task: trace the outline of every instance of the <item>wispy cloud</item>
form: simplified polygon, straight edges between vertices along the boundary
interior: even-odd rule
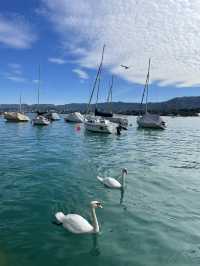
[[[6,76],[7,79],[15,82],[26,82],[26,79],[20,76],[13,76],[10,74]]]
[[[22,66],[20,64],[14,63],[9,63],[8,65],[10,69],[10,70],[13,74],[20,75],[22,74]]]
[[[85,80],[89,78],[88,74],[84,71],[81,69],[76,68],[76,69],[71,70],[77,75],[78,75],[79,78],[83,80]]]
[[[43,0],[43,5],[46,9],[45,15],[50,19],[54,26],[55,30],[61,34],[63,43],[67,43],[67,49],[75,52],[80,51],[82,52],[77,54],[80,66],[93,68],[97,66],[100,58],[101,48],[105,42],[106,46],[105,59],[105,65],[109,71],[129,81],[139,83],[144,83],[147,67],[149,57],[152,57],[151,81],[160,81],[160,85],[189,86],[200,84],[200,50],[199,46],[200,40],[199,30],[200,20],[200,1],[196,0],[183,0],[179,1],[153,0],[149,1],[129,0],[120,0],[98,1],[98,6],[94,0]],[[132,65],[130,69],[126,70],[120,67],[120,64]]]
[[[48,60],[49,62],[61,65],[66,63],[67,62],[63,59],[61,58],[48,58]]]
[[[37,84],[39,83],[39,80],[37,79],[35,79],[31,81],[34,83]]]
[[[20,64],[14,63],[8,63],[8,68],[9,68],[8,72],[3,73],[4,78],[5,78],[11,81],[18,82],[26,82],[27,80],[23,76],[22,66]]]
[[[17,69],[21,69],[22,66],[20,64],[16,63],[8,63],[8,65],[10,68]]]
[[[10,47],[18,49],[21,49],[30,48],[33,42],[37,39],[36,35],[31,28],[31,27],[22,17],[14,15],[6,16],[0,15],[0,44]]]

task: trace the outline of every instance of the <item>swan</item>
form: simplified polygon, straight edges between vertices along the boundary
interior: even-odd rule
[[[91,207],[92,221],[92,225],[85,219],[81,216],[77,214],[71,214],[63,215],[65,214],[61,212],[57,212],[55,215],[56,218],[59,223],[66,229],[71,232],[75,234],[95,233],[99,233],[100,230],[99,227],[98,221],[96,215],[95,209],[98,208],[102,208],[102,206],[100,202],[98,201],[93,201],[90,203]]]
[[[122,169],[121,183],[117,180],[115,178],[109,177],[102,178],[102,177],[97,176],[97,179],[106,186],[106,187],[111,188],[119,189],[124,188],[125,184],[125,175],[129,174],[128,173],[127,169],[125,168]]]

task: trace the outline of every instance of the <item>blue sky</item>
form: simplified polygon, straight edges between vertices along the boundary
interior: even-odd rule
[[[199,45],[200,41],[199,30],[200,21],[199,17],[200,5],[197,0],[168,1],[162,0],[143,1],[133,0],[120,1],[111,0],[107,1],[101,0],[97,1],[93,0],[9,0],[0,2],[0,103],[18,103],[20,91],[23,96],[23,102],[30,103],[35,103],[36,99],[38,72],[38,65],[41,65],[41,103],[50,103],[61,104],[73,102],[87,102],[95,77],[96,69],[100,60],[102,45],[106,44],[104,67],[102,76],[101,101],[105,100],[112,73],[115,77],[113,91],[113,101],[121,101],[136,102],[140,101],[148,63],[148,57],[152,58],[151,82],[149,95],[150,101],[161,101],[180,96],[200,95],[199,91],[200,77],[200,56]],[[121,68],[120,63],[131,67],[127,70]]]

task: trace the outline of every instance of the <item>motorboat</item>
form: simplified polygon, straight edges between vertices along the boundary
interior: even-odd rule
[[[44,125],[45,126],[50,124],[50,122],[47,118],[42,115],[39,115],[35,117],[32,121],[33,125],[38,125],[43,126]]]
[[[83,123],[84,121],[84,117],[81,113],[77,112],[72,112],[74,113],[70,113],[63,119],[67,122],[68,122]]]
[[[113,123],[106,119],[99,117],[87,117],[87,120],[85,120],[84,125],[86,130],[89,131],[99,133],[113,134],[117,133],[117,125]]]
[[[30,121],[29,117],[24,114],[20,112],[5,112],[4,114],[4,118],[8,121],[6,122],[26,122]]]
[[[145,113],[144,115],[140,116],[137,117],[137,121],[138,127],[143,128],[162,129],[164,129],[166,128],[166,124],[160,116],[161,115],[155,114]]]
[[[166,124],[160,116],[159,114],[153,114],[148,112],[148,93],[149,81],[150,71],[151,59],[149,59],[149,62],[147,75],[145,84],[142,96],[141,106],[143,103],[143,101],[146,94],[145,112],[145,113],[138,116],[137,119],[137,123],[139,128],[143,128],[160,129],[164,129],[166,128]]]

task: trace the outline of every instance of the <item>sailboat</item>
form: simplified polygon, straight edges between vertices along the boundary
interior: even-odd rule
[[[57,121],[61,119],[58,113],[50,111],[51,112],[49,112],[43,116],[46,116],[44,117],[51,121]]]
[[[19,111],[20,112],[6,112],[4,113],[4,117],[7,121],[8,122],[26,122],[30,121],[29,117],[25,115],[22,111],[21,95],[20,93],[20,95]]]
[[[100,82],[100,77],[102,69],[104,55],[105,45],[103,47],[100,65],[99,66],[96,77],[93,87],[91,95],[89,101],[85,120],[84,121],[84,125],[86,130],[91,132],[106,133],[108,134],[117,133],[117,125],[111,122],[103,117],[93,116],[89,115],[91,102],[96,88],[97,82],[98,82],[97,92],[96,109],[97,107],[98,98],[99,94]]]
[[[50,122],[43,114],[46,112],[41,112],[37,111],[37,115],[32,121],[33,125],[41,125],[41,126],[45,125],[49,125],[50,123]],[[37,104],[39,109],[40,95],[40,64],[39,66],[39,72],[38,87],[38,102]]]
[[[149,59],[148,70],[147,74],[146,81],[143,92],[141,103],[142,106],[143,102],[146,93],[145,113],[144,115],[141,115],[137,117],[137,123],[139,128],[143,128],[160,129],[164,129],[166,128],[166,124],[158,114],[152,114],[148,112],[148,95],[149,81],[150,71],[151,59]]]
[[[79,112],[74,112],[67,114],[67,116],[63,119],[67,122],[80,123],[82,123],[84,122],[84,116]]]
[[[113,81],[113,77],[112,75],[111,85],[109,89],[107,100],[107,104],[108,104],[110,108],[109,109],[111,110],[107,111],[104,111],[98,110],[97,105],[99,92],[100,82],[100,77],[99,75],[98,89],[97,93],[97,97],[95,109],[95,116],[99,116],[107,118],[113,117],[112,106],[112,93]]]
[[[107,103],[109,106],[110,111],[106,113],[104,112],[103,111],[101,116],[105,117],[104,113],[105,114],[107,115],[106,118],[107,119],[111,122],[114,123],[118,124],[118,126],[122,129],[127,130],[128,126],[128,119],[122,117],[116,116],[113,114],[112,107],[112,93],[114,77],[112,74],[111,84],[108,92]],[[109,115],[110,113],[110,117]]]

